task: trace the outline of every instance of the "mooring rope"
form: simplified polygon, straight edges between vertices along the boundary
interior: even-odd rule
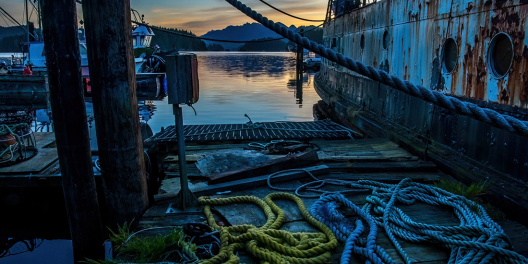
[[[410,95],[450,110],[462,115],[468,116],[496,127],[524,136],[528,136],[528,122],[520,120],[508,115],[503,115],[498,112],[488,108],[482,108],[475,104],[468,102],[464,102],[457,98],[443,94],[437,91],[433,91],[421,85],[417,85],[381,70],[376,69],[372,66],[368,66],[361,62],[353,59],[308,39],[292,31],[278,23],[275,23],[237,0],[225,0],[251,18],[286,38],[323,57],[362,75]]]
[[[288,193],[273,193],[266,196],[264,200],[251,196],[240,196],[227,198],[211,199],[207,197],[200,197],[198,201],[205,205],[204,212],[208,221],[213,230],[219,230],[221,235],[221,249],[218,255],[201,263],[205,264],[230,263],[239,263],[239,259],[235,252],[239,250],[245,250],[263,263],[305,263],[309,264],[328,263],[331,257],[330,251],[337,247],[337,240],[329,228],[311,216],[300,198]],[[251,224],[247,224],[224,227],[217,225],[211,210],[211,205],[227,205],[240,203],[252,203],[258,205],[264,212],[267,218],[266,223],[261,227],[257,227]],[[319,233],[294,233],[278,229],[283,225],[285,216],[284,211],[273,202],[277,199],[288,199],[295,202],[305,220],[320,231]]]
[[[425,242],[438,244],[451,249],[449,264],[488,263],[505,263],[528,264],[528,259],[521,255],[511,250],[511,242],[500,226],[491,219],[482,206],[464,197],[450,193],[439,188],[412,182],[408,179],[404,179],[398,184],[388,184],[367,180],[354,181],[334,180],[320,180],[307,171],[313,181],[295,188],[279,188],[271,185],[271,179],[278,174],[268,177],[268,185],[275,190],[292,191],[303,197],[315,197],[307,195],[300,195],[300,190],[319,193],[321,198],[312,206],[310,213],[317,219],[329,227],[339,241],[345,242],[345,249],[342,255],[341,264],[349,263],[351,254],[365,256],[369,262],[377,264],[393,263],[383,249],[376,244],[376,236],[372,230],[377,230],[378,226],[383,227],[387,235],[402,258],[408,263],[413,262],[396,239],[397,237],[410,242],[421,243]],[[417,201],[433,205],[451,207],[460,221],[460,226],[443,226],[415,222],[399,208],[395,206],[396,202],[408,205],[413,204]],[[366,198],[366,203],[361,210],[355,205],[343,196],[344,192],[359,191],[371,190],[372,194]],[[342,207],[346,207],[357,213],[359,217],[354,224],[350,223],[338,209]],[[326,184],[346,186],[352,189],[342,192],[330,192],[319,189]],[[371,230],[366,240],[359,238],[364,229],[363,221],[365,221]]]

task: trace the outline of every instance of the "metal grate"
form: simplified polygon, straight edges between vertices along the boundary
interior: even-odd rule
[[[202,125],[187,125],[183,127],[187,142],[222,141],[266,140],[281,139],[294,139],[299,140],[322,139],[339,139],[350,138],[357,133],[329,120],[306,122],[267,122],[248,124],[224,124]],[[175,126],[170,126],[148,139],[148,141],[159,143],[177,141]]]

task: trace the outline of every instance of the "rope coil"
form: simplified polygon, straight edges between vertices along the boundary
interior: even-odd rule
[[[337,241],[330,229],[310,215],[300,198],[288,193],[273,193],[266,196],[264,200],[251,196],[240,196],[227,198],[211,199],[207,197],[200,197],[198,201],[205,205],[204,212],[212,229],[220,231],[221,249],[218,255],[201,263],[205,264],[228,263],[239,263],[239,259],[235,252],[244,249],[263,263],[307,263],[311,264],[326,263],[331,259],[330,251],[337,247]],[[211,205],[226,205],[235,203],[253,203],[259,206],[264,212],[267,218],[266,223],[260,228],[250,224],[222,227],[217,224],[211,210]],[[279,229],[283,223],[285,216],[284,211],[274,203],[274,199],[288,199],[295,202],[305,220],[318,229],[320,233],[293,233]]]
[[[455,111],[456,113],[470,117],[494,126],[522,136],[528,136],[528,122],[517,119],[511,116],[501,114],[491,109],[481,107],[475,104],[468,102],[464,102],[455,97],[447,96],[437,91],[433,91],[421,85],[417,85],[381,70],[376,69],[372,66],[368,66],[361,62],[345,56],[315,42],[292,31],[278,23],[275,23],[237,0],[225,0],[230,4],[251,18],[286,38],[323,57],[357,73],[408,94],[447,109]]]
[[[367,202],[361,210],[340,193],[323,196],[311,207],[311,214],[318,220],[329,226],[340,241],[346,242],[345,250],[341,259],[342,264],[349,263],[350,255],[355,254],[364,256],[372,263],[378,264],[393,263],[383,249],[376,245],[376,234],[371,230],[376,230],[378,226],[382,227],[399,254],[406,263],[415,262],[406,253],[396,238],[415,243],[421,243],[425,242],[438,244],[451,249],[449,264],[486,263],[513,263],[524,264],[528,263],[528,259],[521,255],[511,250],[511,242],[500,226],[490,218],[482,206],[461,196],[453,194],[439,188],[412,182],[407,178],[396,184],[387,184],[366,180],[362,180],[355,182],[347,182],[347,186],[357,190],[372,189],[372,194],[366,198]],[[415,222],[399,208],[394,205],[398,203],[409,205],[419,202],[439,206],[451,207],[460,222],[460,226],[449,226],[435,225]],[[343,214],[338,211],[341,206],[352,210],[360,216],[355,222],[355,226],[348,222]],[[371,229],[365,242],[359,236],[363,230],[363,220]]]

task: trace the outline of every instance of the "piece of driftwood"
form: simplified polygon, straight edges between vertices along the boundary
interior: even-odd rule
[[[310,151],[291,155],[285,157],[272,160],[258,165],[253,167],[246,167],[236,170],[217,174],[209,176],[209,183],[217,183],[248,178],[250,178],[261,175],[269,174],[280,171],[295,168],[306,166],[314,163],[318,161],[318,157],[316,151]]]

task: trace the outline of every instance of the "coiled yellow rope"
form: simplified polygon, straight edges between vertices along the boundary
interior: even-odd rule
[[[211,227],[215,230],[219,230],[221,234],[221,249],[218,255],[201,263],[205,264],[230,263],[239,263],[239,259],[235,252],[244,249],[263,263],[281,263],[316,264],[329,262],[331,257],[330,251],[337,247],[337,241],[331,230],[326,226],[311,216],[300,198],[288,193],[273,193],[266,196],[264,200],[251,196],[240,196],[227,198],[211,199],[207,197],[201,197],[197,200],[205,206],[204,212]],[[239,203],[253,203],[262,208],[267,218],[267,223],[260,227],[249,224],[225,227],[221,227],[217,224],[211,211],[211,205],[225,205]],[[316,233],[293,233],[279,229],[283,223],[285,215],[283,211],[272,201],[276,199],[288,199],[295,202],[306,221],[322,232]]]

